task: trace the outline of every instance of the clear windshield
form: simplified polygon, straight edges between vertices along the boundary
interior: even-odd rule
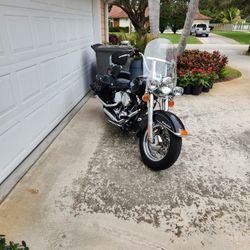
[[[168,81],[171,81],[173,88],[176,84],[176,49],[174,45],[168,40],[167,39],[159,38],[160,39],[155,39],[148,43],[147,45],[144,53],[145,61],[143,66],[143,70],[144,76],[151,80],[156,80],[160,82],[165,78],[168,77]]]

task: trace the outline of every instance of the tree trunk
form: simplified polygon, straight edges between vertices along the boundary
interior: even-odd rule
[[[189,37],[193,21],[195,15],[198,9],[199,1],[200,0],[190,0],[188,8],[188,12],[187,12],[184,26],[179,44],[178,43],[177,54],[178,55],[184,54],[183,53],[186,47],[188,37]]]
[[[150,29],[151,33],[154,38],[158,38],[159,36],[159,28],[160,10],[160,0],[148,0],[149,11]]]

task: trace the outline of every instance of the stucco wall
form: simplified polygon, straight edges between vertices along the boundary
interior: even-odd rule
[[[120,18],[119,22],[119,26],[122,27],[129,27],[130,25],[130,20],[127,18]]]

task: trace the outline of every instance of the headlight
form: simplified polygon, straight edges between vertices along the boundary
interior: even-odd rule
[[[162,83],[166,86],[173,84],[172,83],[172,78],[170,77],[164,77]]]
[[[164,86],[163,85],[160,89],[161,93],[164,95],[168,95],[172,92],[171,88]]]
[[[184,89],[181,87],[177,87],[173,88],[173,93],[175,96],[179,96],[183,95]]]
[[[149,89],[154,90],[158,88],[160,83],[156,80],[151,80],[149,83]]]

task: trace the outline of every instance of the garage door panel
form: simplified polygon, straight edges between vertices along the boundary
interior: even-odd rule
[[[62,56],[61,56],[59,61],[61,72],[61,78],[64,79],[71,74],[72,71],[71,60],[70,54],[66,54]]]
[[[63,1],[61,0],[50,0],[50,4],[56,6],[62,7],[63,5]]]
[[[35,28],[36,34],[38,41],[38,45],[39,47],[43,47],[52,45],[53,41],[52,30],[50,19],[49,17],[35,17]]]
[[[21,93],[21,101],[24,102],[25,102],[37,96],[40,92],[41,91],[40,86],[40,81],[38,76],[38,72],[37,65],[33,65],[23,69],[17,72],[17,77],[19,82]]]
[[[18,16],[12,15],[14,16],[5,16],[7,19],[7,27],[12,48],[14,52],[18,52],[23,51],[30,50],[34,48],[34,46],[32,34],[30,21],[28,16]]]
[[[43,104],[43,106],[38,107],[25,117],[22,123],[23,129],[23,133],[26,135],[24,139],[24,143],[25,145],[29,145],[35,142],[36,142],[37,138],[46,128],[46,108]]]
[[[42,83],[45,88],[49,88],[56,84],[58,80],[58,63],[56,58],[51,58],[53,59],[50,59],[41,63],[41,71]]]
[[[77,69],[81,68],[82,62],[81,51],[77,50],[78,51],[73,51],[71,54],[72,70],[73,72],[79,70]]]
[[[1,135],[0,145],[1,159],[1,166],[2,164],[0,179],[0,183],[2,180],[2,171],[6,168],[8,167],[9,163],[15,159],[24,149],[23,136],[21,123],[16,123],[15,125],[8,129],[5,133]]]
[[[7,113],[14,109],[16,106],[16,101],[14,97],[13,88],[10,74],[7,75],[1,76],[0,77],[0,117],[5,115]]]
[[[34,148],[60,121],[88,91],[91,79],[88,75],[94,56],[90,46],[93,42],[92,17],[92,0],[66,0],[62,1],[56,0],[28,0],[24,1],[16,0],[9,1],[5,0],[0,0],[0,127],[0,184]]]
[[[54,18],[54,25],[56,41],[58,43],[63,43],[67,41],[68,39],[67,30],[65,20],[64,18]]]
[[[4,53],[4,51],[2,39],[0,35],[0,55],[1,57]]]
[[[48,120],[50,125],[53,125],[58,122],[58,118],[59,120],[63,115],[64,110],[63,99],[62,95],[56,94],[58,95],[53,96],[48,102],[48,109],[47,107],[48,113]]]
[[[69,37],[71,41],[75,41],[77,38],[77,23],[76,19],[72,18],[68,19],[69,35]]]

